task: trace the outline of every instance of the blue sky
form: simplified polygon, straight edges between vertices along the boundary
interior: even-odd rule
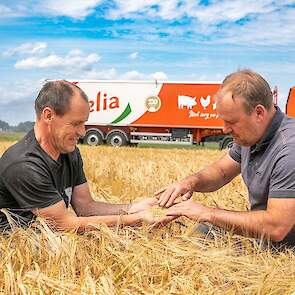
[[[220,81],[229,73],[239,68],[250,68],[262,74],[273,88],[276,84],[279,89],[279,104],[284,111],[289,88],[295,84],[295,1],[283,0],[279,1],[263,0],[250,1],[244,0],[205,1],[191,0],[105,0],[54,0],[40,1],[36,0],[14,1],[1,0],[0,5],[0,82],[0,119],[14,125],[24,120],[34,120],[33,103],[44,79],[116,79],[143,80]]]

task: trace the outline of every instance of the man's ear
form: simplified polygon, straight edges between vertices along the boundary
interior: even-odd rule
[[[45,122],[50,123],[55,114],[53,110],[49,107],[45,107],[42,112],[41,116]]]
[[[265,117],[267,112],[264,106],[260,104],[256,106],[255,109],[255,113],[258,120],[260,121],[264,120]]]

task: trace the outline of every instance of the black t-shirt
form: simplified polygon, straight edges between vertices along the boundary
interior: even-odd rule
[[[1,210],[0,215],[0,227],[8,227],[8,218],[18,225],[27,226],[35,217],[31,211],[33,208],[45,208],[63,200],[68,208],[71,201],[72,192],[75,186],[85,183],[86,179],[83,169],[83,163],[78,147],[71,153],[65,154],[61,154],[57,161],[53,160],[40,146],[35,137],[34,130],[32,130],[20,140],[20,141],[6,150],[0,160],[0,208],[5,210]],[[7,212],[10,214],[7,218]]]

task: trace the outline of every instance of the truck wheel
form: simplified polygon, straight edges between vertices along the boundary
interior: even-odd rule
[[[84,140],[87,144],[91,146],[95,146],[103,144],[103,138],[101,134],[98,132],[93,130],[88,132],[87,132],[85,137]]]
[[[119,147],[127,145],[127,140],[125,136],[122,132],[116,131],[114,132],[113,132],[108,135],[106,140],[108,144],[115,147]]]
[[[222,141],[220,143],[220,149],[230,149],[232,147],[233,143],[233,138],[231,136],[228,136],[224,137]]]

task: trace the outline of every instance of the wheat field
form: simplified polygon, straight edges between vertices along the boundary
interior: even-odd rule
[[[185,218],[181,218],[160,229],[152,229],[145,225],[134,228],[108,228],[104,225],[98,226],[96,230],[84,234],[68,233],[53,233],[41,219],[38,223],[36,229],[17,229],[7,235],[0,235],[0,294],[191,294],[295,294],[295,255],[290,249],[279,252],[262,248],[254,240],[233,235],[217,236],[212,240],[206,239],[193,231],[195,224]],[[225,151],[209,150],[161,149],[147,148],[143,149],[131,147],[121,148],[79,146],[84,162],[84,167],[93,197],[98,200],[115,203],[128,203],[136,199],[152,196],[153,192],[162,186],[177,180],[201,168],[223,155]],[[239,210],[247,210],[247,190],[239,177],[217,192],[206,194],[197,193],[192,197],[208,205]],[[12,144],[8,142],[0,142],[0,155]]]

